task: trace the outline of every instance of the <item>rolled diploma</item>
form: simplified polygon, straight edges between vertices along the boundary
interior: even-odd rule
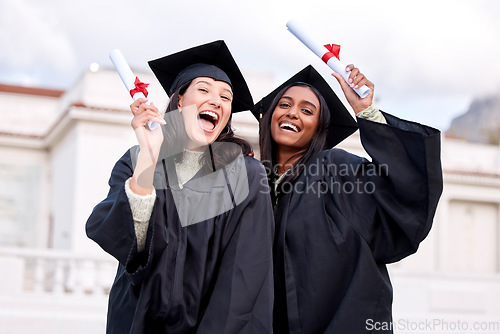
[[[133,89],[135,88],[135,80],[136,76],[133,73],[120,50],[116,49],[110,52],[109,56],[116,70],[119,74],[123,82],[129,93]],[[147,123],[147,127],[151,130],[155,129],[160,125],[152,120]],[[142,92],[138,92],[132,97],[134,101],[140,98],[146,98]]]
[[[298,39],[320,58],[322,59],[326,53],[330,52],[323,44],[316,42],[310,33],[300,25],[300,23],[295,20],[289,20],[286,25],[289,31]],[[339,60],[334,56],[328,60],[326,64],[333,70],[337,73],[341,74],[345,81],[349,84],[348,80],[349,78],[349,72],[345,71],[346,66]],[[365,85],[353,90],[362,98],[366,97],[369,93],[371,89]]]

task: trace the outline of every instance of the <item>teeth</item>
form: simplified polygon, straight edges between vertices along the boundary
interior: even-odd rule
[[[284,128],[288,128],[295,132],[298,132],[298,128],[294,125],[289,123],[283,123],[279,126],[283,129]]]
[[[213,119],[216,120],[218,120],[218,115],[216,113],[209,111],[204,111],[199,114],[201,115],[207,115]]]

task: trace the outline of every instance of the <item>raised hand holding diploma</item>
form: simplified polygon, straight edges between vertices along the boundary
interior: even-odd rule
[[[116,49],[111,51],[109,55],[110,58],[120,76],[122,81],[132,97],[134,101],[140,98],[146,98],[148,94],[147,89],[148,84],[142,83],[133,73],[120,50]],[[151,121],[146,124],[150,131],[156,129],[159,125],[155,122]]]
[[[295,20],[289,20],[286,25],[289,31],[321,59],[334,71],[342,76],[347,84],[352,84],[349,82],[350,72],[346,71],[346,67],[339,59],[340,46],[333,44],[324,45],[315,41],[312,34],[307,31],[300,23]],[[355,92],[362,98],[365,98],[370,92],[370,88],[364,84],[363,86],[356,88],[352,87]]]
[[[365,77],[363,73],[360,72],[358,68],[354,67],[355,66],[351,64],[346,67],[346,70],[349,74],[349,80],[346,82],[343,76],[338,73],[334,72],[332,74],[338,81],[343,91],[347,101],[351,106],[353,110],[356,115],[367,108],[371,106],[373,102],[374,88],[374,84]],[[359,87],[365,85],[369,88],[368,94],[363,98],[355,92],[355,88]]]

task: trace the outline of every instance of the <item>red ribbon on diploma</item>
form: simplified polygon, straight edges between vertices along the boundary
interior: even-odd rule
[[[144,83],[139,80],[137,76],[134,83],[135,84],[135,88],[131,90],[130,91],[130,95],[133,97],[136,93],[140,92],[144,94],[145,97],[149,96],[148,95],[147,87],[149,84]]]
[[[323,45],[328,49],[329,52],[325,53],[322,57],[322,59],[326,64],[331,57],[335,57],[340,60],[339,56],[340,50],[340,45],[332,44],[325,44],[327,45]]]

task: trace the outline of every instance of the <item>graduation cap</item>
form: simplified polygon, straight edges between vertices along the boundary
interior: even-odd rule
[[[148,62],[151,69],[169,96],[170,96],[182,85],[197,77],[203,76],[213,78],[214,80],[226,82],[232,87],[233,93],[232,112],[236,112],[253,109],[253,101],[251,94],[244,78],[229,50],[224,41],[219,40],[182,51],[154,60]]]
[[[311,65],[309,65],[293,76],[257,103],[252,110],[252,112],[259,122],[265,113],[269,111],[270,106],[277,95],[281,90],[293,83],[306,83],[316,88],[321,94],[325,100],[330,113],[329,122],[327,129],[327,135],[325,148],[332,148],[353,133],[358,129],[357,123],[353,118],[327,82]]]

